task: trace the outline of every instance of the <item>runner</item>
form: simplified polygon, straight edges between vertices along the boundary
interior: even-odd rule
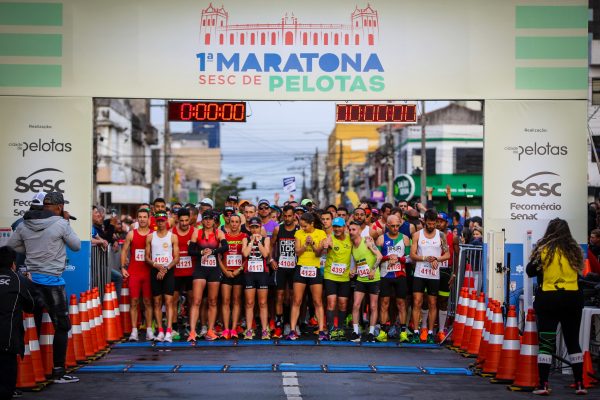
[[[229,206],[225,207],[224,206],[223,214],[221,215],[224,222],[220,227],[220,228],[224,233],[228,233],[231,232],[231,227],[230,222],[231,218],[234,214],[234,208]]]
[[[152,212],[150,219],[150,229],[151,231],[155,231],[157,230],[157,226],[156,221],[154,214],[159,213],[157,212],[162,212],[166,213],[167,211],[166,203],[164,199],[162,198],[155,198],[152,204],[152,208],[151,212]],[[166,228],[167,230],[171,228],[167,220],[167,224]]]
[[[271,213],[272,209],[269,201],[265,199],[261,199],[258,203],[258,215],[261,219],[261,223],[268,237],[272,239],[274,229],[278,226],[278,222],[271,220]]]
[[[446,326],[448,302],[450,291],[455,279],[456,275],[454,268],[454,262],[455,246],[458,247],[458,238],[455,239],[453,232],[448,229],[448,217],[446,213],[440,212],[437,217],[436,227],[441,233],[446,235],[446,242],[448,245],[450,258],[440,264],[440,286],[438,294],[438,334],[437,336],[438,342],[442,342],[446,339],[447,331]]]
[[[406,270],[406,257],[409,253],[410,249],[410,243],[408,237],[399,232],[400,224],[400,220],[395,214],[388,217],[386,225],[388,232],[379,237],[377,241],[377,245],[381,250],[383,256],[381,267],[381,276],[380,309],[379,313],[381,326],[380,334],[377,339],[379,341],[386,341],[390,326],[389,309],[391,294],[395,295],[401,330],[399,336],[400,342],[407,342],[409,339],[406,331],[407,317],[406,297],[407,293]]]
[[[246,256],[245,271],[245,311],[247,328],[244,337],[245,340],[250,340],[254,338],[254,331],[253,326],[255,301],[256,295],[258,292],[258,301],[260,320],[262,332],[261,340],[270,340],[270,334],[268,322],[268,307],[267,302],[269,282],[269,273],[267,260],[270,256],[270,239],[261,233],[261,223],[259,217],[253,217],[248,220],[248,224],[250,229],[250,236],[242,240],[242,251],[245,258]]]
[[[178,238],[180,257],[174,272],[175,280],[175,289],[173,301],[173,311],[175,318],[175,322],[177,322],[179,299],[181,294],[185,294],[187,304],[189,311],[193,294],[192,289],[192,276],[194,269],[195,259],[188,254],[188,249],[189,243],[196,229],[190,225],[190,210],[183,208],[178,210],[177,218],[178,222],[172,231]],[[175,340],[179,340],[180,334],[176,328],[173,334]],[[182,303],[182,309],[185,307]]]
[[[146,237],[150,233],[149,224],[149,211],[146,209],[140,209],[137,213],[137,220],[139,227],[129,232],[126,237],[121,252],[121,271],[123,278],[129,280],[129,288],[131,301],[130,308],[132,327],[132,331],[128,341],[138,341],[138,318],[140,298],[143,298],[146,329],[146,340],[154,340],[154,334],[152,328],[152,295],[150,281],[151,268],[146,263],[145,257],[146,245]]]
[[[223,339],[238,338],[237,328],[240,317],[241,308],[242,288],[245,284],[243,272],[244,273],[242,247],[243,249],[243,239],[247,238],[246,234],[240,231],[241,223],[241,219],[238,215],[225,215],[225,219],[229,225],[229,231],[225,233],[225,239],[228,245],[227,251],[222,254],[218,261],[223,275],[221,282],[222,315],[224,324]],[[233,208],[229,206],[231,214],[233,213]],[[233,299],[233,308],[230,306]]]
[[[393,208],[392,204],[388,203],[384,203],[381,208],[378,219],[372,224],[371,228],[370,233],[374,240],[375,240],[386,232],[386,223],[388,218],[391,214]]]
[[[155,340],[171,342],[172,338],[173,306],[174,280],[174,267],[179,261],[179,249],[177,236],[167,229],[167,222],[168,218],[167,213],[163,211],[159,211],[154,214],[157,227],[156,231],[151,233],[146,236],[146,244],[145,255],[146,263],[154,267],[150,274],[150,280],[154,305],[154,314],[158,328],[158,334]],[[166,311],[167,327],[166,336],[162,325],[162,315],[163,295]]]
[[[283,223],[276,227],[273,232],[271,251],[272,259],[271,266],[275,271],[276,289],[275,316],[275,329],[273,335],[274,338],[281,338],[284,324],[284,302],[286,290],[290,291],[293,285],[293,281],[297,259],[296,260],[295,241],[295,233],[298,229],[298,225],[294,213],[294,207],[290,205],[284,206],[282,215]],[[289,322],[289,311],[285,317],[287,322]]]
[[[291,331],[287,337],[290,340],[296,340],[299,336],[296,326],[300,315],[300,310],[306,286],[309,286],[311,292],[319,327],[319,340],[327,340],[328,336],[325,332],[325,321],[322,300],[323,280],[323,276],[319,268],[320,261],[319,257],[322,251],[321,243],[327,237],[323,230],[315,228],[316,218],[313,213],[304,213],[300,219],[300,230],[296,231],[295,236],[295,248],[298,259],[298,265],[295,269],[293,292],[293,301],[290,318],[291,322]]]
[[[359,318],[361,305],[365,294],[369,294],[369,308],[370,312],[369,325],[369,330],[367,334],[363,334],[362,341],[367,342],[375,342],[374,330],[377,321],[378,307],[378,300],[380,289],[380,277],[379,264],[382,258],[381,254],[370,237],[362,237],[362,228],[359,222],[353,220],[349,226],[350,238],[352,242],[352,255],[356,265],[351,269],[350,276],[356,275],[357,279],[355,289],[352,313],[353,323],[353,329],[350,340],[354,342],[360,342],[361,338],[359,334]]]
[[[413,304],[412,315],[415,332],[412,337],[411,343],[421,343],[418,329],[424,292],[427,290],[428,300],[428,326],[427,343],[434,344],[433,330],[437,315],[437,298],[440,282],[440,263],[449,259],[450,255],[446,241],[446,236],[435,228],[436,224],[437,214],[434,210],[427,210],[425,213],[425,227],[417,232],[413,234],[410,255],[411,260],[416,263],[415,268],[413,282]]]
[[[352,221],[356,223],[360,226],[361,230],[361,237],[366,237],[370,236],[370,228],[368,224],[366,222],[366,213],[364,209],[359,207],[354,210],[354,211],[352,215]]]
[[[343,207],[338,207],[337,210],[337,214],[336,212],[337,217],[343,218],[346,222],[348,222],[349,216],[349,212],[347,208]]]
[[[217,339],[218,337],[214,330],[216,319],[219,288],[222,275],[221,270],[217,265],[217,260],[216,256],[223,253],[229,249],[223,232],[215,227],[215,221],[213,212],[209,210],[204,213],[202,217],[202,229],[195,232],[192,236],[188,250],[189,255],[198,257],[193,274],[193,304],[190,311],[190,332],[187,341],[197,341],[196,327],[202,302],[204,290],[207,286],[208,320],[208,330],[204,336],[206,340],[212,341]]]
[[[327,302],[326,318],[330,339],[336,341],[341,341],[346,340],[345,334],[342,328],[346,317],[348,300],[350,293],[350,266],[352,246],[349,236],[345,233],[346,227],[344,218],[337,217],[332,221],[333,235],[324,240],[322,244],[327,251],[327,256],[324,273],[324,285]],[[337,328],[334,324],[337,308]]]

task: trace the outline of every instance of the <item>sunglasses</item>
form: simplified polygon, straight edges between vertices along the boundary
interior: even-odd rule
[[[388,224],[388,227],[393,228],[398,228],[401,226],[399,225],[392,225]]]
[[[267,210],[271,207],[266,206],[262,206],[257,208],[260,210]]]

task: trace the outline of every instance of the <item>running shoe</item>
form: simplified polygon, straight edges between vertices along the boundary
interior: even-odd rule
[[[346,341],[347,339],[345,333],[346,332],[342,329],[338,329],[338,333],[337,340],[340,341]]]
[[[361,341],[361,338],[359,334],[353,331],[350,335],[350,339],[349,339],[351,342],[358,343]]]
[[[172,339],[176,341],[177,341],[181,340],[181,336],[179,332],[175,330],[173,330],[172,333]]]
[[[294,341],[298,339],[299,337],[298,333],[295,330],[291,330],[289,334],[286,337],[287,341],[288,340]]]
[[[52,382],[59,384],[63,384],[74,383],[79,382],[79,378],[76,377],[71,375],[67,375],[64,368],[60,367],[55,367],[53,368],[52,369],[52,379],[51,377]]]
[[[421,342],[426,342],[428,337],[428,330],[425,328],[421,328],[420,334],[420,338]]]
[[[208,330],[206,334],[204,335],[204,339],[208,341],[213,341],[219,338],[219,337],[214,330],[210,329],[212,330]]]
[[[435,342],[434,335],[432,334],[428,334],[427,336],[426,343],[429,344],[435,344]]]
[[[195,331],[191,331],[188,336],[187,341],[188,342],[196,342],[197,340],[197,335]]]
[[[165,335],[164,331],[160,330],[158,334],[155,338],[156,341],[163,342],[165,337]]]
[[[269,329],[263,329],[262,332],[261,339],[264,340],[270,340],[271,338],[270,332]]]
[[[247,329],[244,336],[244,340],[252,340],[254,337],[254,331],[251,329]]]
[[[238,334],[237,330],[233,329],[231,330],[230,331],[230,336],[232,340],[235,339],[237,340],[238,338]]]
[[[235,330],[236,330],[237,335],[235,336],[242,335],[244,332],[244,328],[240,325],[238,325]]]
[[[389,329],[387,334],[388,336],[388,338],[393,339],[398,337],[398,327],[397,329],[396,325],[391,325]]]
[[[290,324],[285,324],[284,326],[283,335],[285,336],[289,335],[289,334],[291,330]]]
[[[348,314],[345,320],[345,326],[347,327],[351,327],[352,325],[352,315],[350,314]]]
[[[370,343],[371,343],[375,342],[375,338],[374,334],[370,333],[366,333],[368,334],[363,335],[363,342]]]
[[[208,329],[206,325],[203,325],[199,334],[199,337],[204,337],[208,331]]]
[[[313,318],[312,316],[308,322],[308,326],[312,328],[312,327],[316,327],[318,326],[318,322],[317,318],[313,316]]]
[[[379,332],[379,333],[375,338],[376,341],[379,342],[387,342],[388,340],[388,335],[382,328]]]
[[[550,394],[551,392],[546,382],[546,384],[545,385],[541,385],[534,389],[532,393],[536,395],[546,396]]]
[[[274,330],[273,334],[273,338],[281,338],[282,334],[282,330],[281,327],[277,326]]]
[[[170,343],[172,343],[173,339],[173,336],[171,332],[169,331],[167,331],[164,337],[164,341]]]
[[[437,342],[440,343],[444,342],[445,339],[447,334],[445,330],[442,330],[438,332],[437,337]]]
[[[318,340],[321,341],[328,341],[329,339],[329,335],[324,331],[319,331],[318,336]]]
[[[275,329],[275,321],[272,317],[269,321],[269,330],[272,331]]]
[[[588,394],[588,392],[584,385],[580,382],[577,382],[576,387],[575,394],[578,395],[584,395]]]
[[[227,340],[231,339],[231,330],[225,329],[222,333],[221,338]]]
[[[338,341],[339,334],[339,330],[337,329],[332,329],[329,333],[329,340],[332,341]]]
[[[399,342],[402,343],[409,342],[410,339],[409,338],[407,331],[401,331],[399,337]]]
[[[146,340],[151,341],[151,340],[155,340],[155,336],[153,330],[151,328],[147,328],[146,331]]]
[[[214,331],[217,335],[219,338],[222,335],[223,331],[223,327],[219,321],[215,326]]]
[[[421,342],[421,340],[418,332],[414,332],[411,337],[410,342],[412,344],[420,344]]]
[[[130,335],[128,340],[131,342],[138,342],[139,338],[138,337],[138,330],[136,329],[132,329],[132,331]]]

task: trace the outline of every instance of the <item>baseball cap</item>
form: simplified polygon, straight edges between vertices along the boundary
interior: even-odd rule
[[[229,212],[233,213],[235,211],[234,208],[235,207],[227,206],[225,207],[224,208],[223,213],[225,214]]]
[[[371,208],[371,213],[377,215],[379,214],[379,210],[375,208],[373,208],[372,210]]]
[[[248,226],[260,226],[261,224],[261,219],[258,217],[251,217],[248,221]]]
[[[168,217],[167,213],[163,211],[159,211],[154,214],[154,216],[157,221],[160,220],[167,220],[168,218]]]
[[[205,198],[201,200],[200,205],[209,205],[210,207],[214,207],[214,203],[212,199],[208,198]]]
[[[52,205],[69,204],[69,202],[65,200],[62,193],[58,192],[50,192],[45,195],[45,196],[43,200],[43,204],[46,205]]]
[[[345,225],[345,221],[344,219],[340,217],[335,217],[332,222],[332,226],[337,227],[344,227]]]
[[[445,220],[449,219],[448,218],[447,214],[443,212],[439,212],[437,215],[437,219]]]
[[[270,202],[266,199],[260,199],[258,203],[258,207],[259,206],[263,204],[267,204],[265,205],[270,206]]]
[[[307,211],[305,207],[301,206],[297,206],[294,208],[294,212],[299,211],[305,212]]]
[[[232,194],[227,197],[227,201],[229,201],[237,203],[239,200],[238,196]]]
[[[304,206],[309,206],[313,204],[313,201],[310,199],[306,198],[301,201],[301,205]]]
[[[31,202],[31,206],[42,206],[44,203],[44,199],[46,195],[46,193],[44,192],[39,192],[35,194]]]

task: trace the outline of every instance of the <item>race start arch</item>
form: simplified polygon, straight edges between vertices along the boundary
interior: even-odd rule
[[[506,231],[506,246],[513,254],[513,266],[525,264],[521,257],[528,229],[532,230],[534,239],[541,236],[549,219],[560,217],[567,219],[578,242],[586,243],[587,104],[588,90],[588,13],[586,0],[389,0],[264,2],[260,0],[180,0],[172,3],[159,0],[47,1],[0,1],[0,152],[3,166],[0,177],[4,193],[0,200],[0,227],[7,227],[28,207],[34,191],[55,189],[63,191],[73,214],[80,218],[72,223],[80,238],[90,238],[93,97],[240,100],[485,100],[484,151],[484,224],[487,231]],[[89,240],[80,253],[70,254],[67,278],[72,292],[87,288],[89,277]],[[501,291],[501,284],[489,285],[488,291]],[[493,280],[495,268],[489,267],[488,277]]]

